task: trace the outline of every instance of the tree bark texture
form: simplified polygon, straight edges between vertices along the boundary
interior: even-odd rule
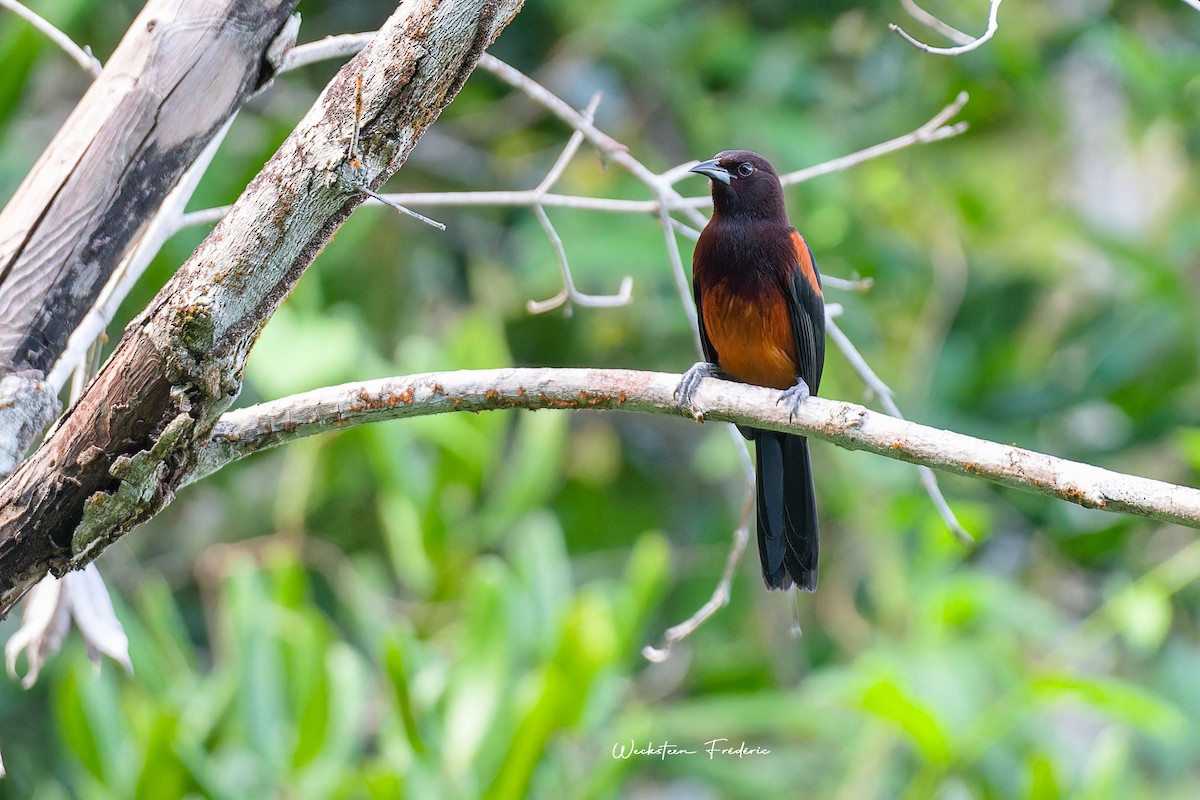
[[[34,437],[52,420],[58,409],[55,393],[43,380],[136,236],[192,162],[227,120],[273,73],[264,56],[296,6],[296,0],[149,0],[102,71],[0,214],[0,379],[8,384],[0,410],[0,476],[11,472]]]
[[[452,412],[506,409],[617,409],[678,416],[676,391],[680,375],[622,370],[515,368],[411,375],[324,388],[229,412],[217,422],[184,484],[198,480],[236,459],[304,437],[370,422]],[[1200,489],[1120,473],[1020,448],[933,428],[869,410],[858,405],[813,396],[793,414],[789,404],[780,404],[777,390],[713,379],[701,382],[694,395],[707,420],[809,435],[852,450],[859,450],[1022,489],[1091,508],[1138,515],[1200,529]]]
[[[0,613],[6,613],[23,592],[49,570],[57,575],[90,562],[108,543],[163,508],[194,463],[199,442],[240,391],[244,362],[259,332],[323,246],[364,197],[356,186],[379,187],[404,161],[418,139],[460,89],[485,49],[520,8],[521,0],[405,0],[368,46],[337,74],[302,121],[196,252],[127,330],[97,377],[38,449],[0,489]],[[352,166],[347,160],[358,80],[362,85],[363,110],[357,152],[362,165]]]

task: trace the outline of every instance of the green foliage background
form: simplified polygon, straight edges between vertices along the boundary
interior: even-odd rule
[[[965,479],[942,477],[944,490],[979,546],[955,545],[907,465],[819,444],[813,449],[825,538],[820,593],[795,598],[764,592],[753,553],[742,563],[729,606],[656,667],[639,650],[704,602],[718,578],[745,494],[733,440],[719,427],[619,414],[543,412],[453,416],[369,426],[257,456],[185,491],[165,513],[109,550],[100,562],[130,636],[134,676],[105,663],[97,677],[76,634],[31,692],[0,682],[0,743],[8,770],[5,797],[642,797],[1196,797],[1200,751],[1200,547],[1192,530],[1097,512]],[[828,293],[847,308],[842,323],[913,420],[1193,486],[1200,466],[1197,296],[1200,291],[1200,13],[1173,2],[1006,3],[995,40],[958,60],[922,54],[886,31],[890,20],[933,40],[893,2],[530,0],[492,52],[535,76],[578,108],[602,89],[598,123],[655,170],[732,147],[756,148],[785,170],[816,163],[912,130],[965,89],[970,132],[788,189],[789,208],[828,275],[873,277],[869,294]],[[552,209],[582,290],[603,294],[633,275],[632,305],[529,317],[523,303],[560,289],[553,254],[531,214],[521,209],[437,210],[444,234],[379,209],[361,209],[338,234],[265,332],[250,361],[242,403],[342,381],[427,370],[526,365],[621,367],[682,371],[696,356],[654,219]],[[390,186],[413,191],[526,188],[537,184],[570,132],[482,72],[474,76]],[[9,196],[87,84],[77,67],[25,24],[0,11],[0,196]],[[230,203],[338,68],[330,62],[287,76],[242,114],[192,207]],[[106,58],[137,11],[137,3],[46,0],[33,7]],[[302,2],[304,39],[377,27],[389,2]],[[644,199],[645,189],[585,149],[564,176],[563,191]],[[122,313],[132,317],[206,233],[195,229],[172,239]],[[618,743],[700,750],[718,737],[771,754],[613,758]],[[831,347],[823,393],[863,401],[863,386]],[[964,30],[982,30],[983,1],[930,6]]]

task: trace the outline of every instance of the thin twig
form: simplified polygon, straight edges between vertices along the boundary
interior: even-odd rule
[[[968,129],[968,123],[961,121],[951,125],[947,122],[959,113],[970,97],[966,92],[960,92],[954,100],[914,131],[833,160],[781,175],[780,179],[784,186],[795,185],[825,175],[840,171],[918,144],[928,144],[960,135]],[[543,204],[610,212],[657,214],[664,204],[670,212],[683,211],[689,213],[711,205],[711,195],[684,197],[673,191],[665,192],[666,198],[657,197],[652,200],[632,200],[547,194],[543,196]],[[525,191],[422,193],[394,195],[395,200],[414,205],[481,206],[530,206],[536,190]],[[672,185],[698,162],[690,161],[657,175],[647,170],[638,170],[635,175],[652,188],[660,184]],[[706,221],[703,217],[691,216],[697,234]]]
[[[366,186],[365,169],[358,152],[361,120],[364,106],[363,97],[363,80],[361,73],[355,76],[355,86],[351,136],[346,159],[351,177],[350,182],[355,190],[393,209],[442,231],[446,231],[446,226],[442,223],[408,208],[402,204],[382,196]]]
[[[904,419],[903,415],[895,402],[892,390],[872,369],[853,344],[832,318],[828,317],[826,321],[828,335],[841,351],[854,370],[879,400],[888,414],[899,419]],[[918,466],[922,485],[939,514],[956,539],[962,543],[969,544],[974,543],[974,538],[960,523],[941,492],[936,476],[928,466]]]
[[[563,150],[552,166],[550,170],[534,190],[539,197],[545,195],[558,181],[571,161],[575,156],[584,141],[584,134],[576,129],[572,134]],[[583,117],[590,122],[594,120],[595,115],[602,97],[601,93],[597,92],[593,95],[583,113]]]
[[[874,279],[869,277],[863,278],[844,278],[822,274],[821,281],[824,288],[835,288],[843,291],[855,293],[864,293],[870,291],[874,285]]]
[[[968,123],[961,121],[949,126],[948,121],[958,114],[969,100],[968,92],[962,91],[955,98],[928,121],[912,132],[834,160],[782,175],[780,179],[785,186],[801,183],[823,175],[845,170],[856,165],[917,144],[927,144],[960,135],[968,129]]]
[[[172,233],[176,233],[189,227],[217,223],[227,215],[232,209],[232,204],[184,213],[177,219]]]
[[[690,286],[682,260],[671,217],[665,203],[660,205],[659,213],[674,284],[693,336],[696,353],[703,356],[702,342],[700,338],[698,317]]]
[[[295,70],[301,67],[321,61],[352,56],[364,48],[375,37],[376,31],[363,33],[328,36],[320,40],[291,48],[285,56],[277,72],[282,73]]]
[[[545,313],[561,306],[569,317],[575,304],[590,307],[610,307],[627,305],[632,297],[632,276],[624,276],[616,295],[590,295],[577,290],[563,243],[544,208],[543,199],[548,191],[555,185],[585,140],[583,132],[575,129],[563,150],[541,182],[532,191],[530,205],[555,253],[564,285],[563,290],[547,300],[527,302],[527,311],[531,314]],[[589,124],[593,119],[601,98],[600,93],[595,93],[583,113],[583,117]]]
[[[355,185],[356,190],[375,200],[379,203],[385,205],[422,222],[441,231],[446,231],[446,225],[442,223],[410,209],[403,205],[392,201],[386,196],[378,194],[372,190],[360,185]]]
[[[527,302],[527,311],[532,314],[540,314],[561,306],[565,306],[565,311],[569,316],[573,303],[594,307],[608,307],[628,304],[632,294],[632,276],[625,276],[616,295],[588,295],[576,290],[562,240],[542,206],[535,203],[533,212],[554,250],[564,284],[564,290],[548,300]]]
[[[974,41],[974,37],[955,28],[922,8],[913,0],[900,0],[901,4],[911,17],[954,42],[961,45],[969,44]]]
[[[895,23],[888,24],[889,29],[899,35],[912,45],[925,52],[936,55],[957,56],[975,50],[993,37],[998,29],[998,10],[1002,0],[990,0],[989,16],[986,31],[979,37],[954,47],[934,47],[917,40]]]
[[[0,7],[6,8],[27,21],[50,39],[94,78],[99,78],[103,68],[101,63],[92,53],[89,47],[80,47],[64,33],[45,19],[16,0],[0,0]]]
[[[660,648],[645,644],[642,651],[643,657],[654,663],[661,663],[666,661],[673,645],[685,639],[729,602],[732,582],[738,566],[749,541],[749,523],[751,510],[753,506],[754,488],[752,480],[744,501],[739,525],[734,530],[732,546],[729,551],[721,578],[709,599],[690,617],[682,622],[671,627],[663,634],[663,644]]]
[[[477,191],[430,193],[393,193],[385,195],[389,199],[409,205],[441,207],[529,207],[536,203],[548,207],[557,207],[631,214],[656,214],[659,205],[657,201],[647,201],[567,195],[551,193],[538,194],[536,189],[507,191]]]
[[[524,93],[574,129],[583,133],[587,140],[599,149],[607,160],[623,168],[654,191],[660,202],[678,203],[683,199],[672,187],[671,183],[652,171],[629,153],[628,148],[600,130],[589,120],[543,86],[514,68],[485,52],[479,62],[479,66]],[[675,206],[686,213],[697,226],[702,227],[706,220],[693,208],[682,204]]]

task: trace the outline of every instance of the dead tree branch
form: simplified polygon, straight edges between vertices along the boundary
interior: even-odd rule
[[[998,30],[998,11],[1002,0],[990,0],[987,27],[984,33],[977,38],[966,35],[921,8],[910,0],[904,4],[908,12],[920,21],[959,44],[952,47],[937,47],[929,45],[916,39],[895,23],[889,24],[889,30],[893,31],[910,44],[924,52],[937,55],[956,56],[975,50],[991,39]]]
[[[374,189],[401,166],[418,139],[460,89],[483,52],[518,10],[521,0],[405,0],[364,51],[344,67],[223,220],[127,331],[94,382],[38,449],[0,488],[0,612],[6,612],[21,594],[48,570],[57,575],[90,562],[106,545],[165,506],[196,458],[196,445],[239,392],[244,361],[259,332],[339,226],[362,201],[361,185]],[[358,77],[362,79],[364,107],[358,150],[362,168],[352,169],[346,161]]]
[[[183,483],[193,482],[244,456],[304,437],[370,422],[460,411],[476,412],[500,409],[595,409],[636,411],[676,416],[680,413],[674,394],[680,375],[622,370],[555,369],[503,369],[436,373],[382,379],[325,388],[226,413],[214,425],[210,436],[200,446]],[[869,410],[860,405],[811,397],[789,421],[790,408],[778,403],[779,391],[709,378],[701,383],[695,398],[705,409],[706,419],[806,435],[846,447],[1017,488],[1096,509],[1142,516],[1200,529],[1200,489],[1124,474],[1008,445],[941,430]]]
[[[0,475],[13,468],[35,436],[52,420],[57,408],[56,389],[44,379],[134,240],[176,182],[238,107],[272,74],[266,66],[266,52],[294,10],[295,0],[151,0],[136,19],[105,67],[0,214],[0,377],[12,402],[0,403]]]

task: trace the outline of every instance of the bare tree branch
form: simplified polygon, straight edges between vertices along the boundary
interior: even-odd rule
[[[57,409],[57,387],[44,379],[118,264],[181,175],[232,114],[271,74],[265,62],[271,45],[290,16],[296,0],[252,3],[242,0],[151,0],[137,17],[100,76],[91,86],[0,214],[0,383],[13,390],[13,402],[0,405],[0,469],[17,463],[32,440],[47,422],[45,409]]]
[[[690,617],[666,630],[661,646],[644,645],[642,652],[644,658],[654,663],[664,663],[669,656],[673,645],[686,639],[729,602],[732,584],[737,568],[749,542],[751,513],[755,498],[753,476],[744,498],[740,521],[733,534],[733,539],[720,580],[709,599]],[[746,450],[738,444],[744,455]]]
[[[546,212],[542,200],[546,193],[558,181],[584,141],[583,132],[576,130],[570,138],[566,146],[545,177],[532,192],[532,210],[555,252],[564,284],[564,289],[550,299],[542,301],[527,301],[527,311],[532,314],[540,314],[562,306],[566,314],[570,314],[574,304],[593,307],[611,307],[629,304],[632,294],[632,276],[626,276],[622,281],[618,293],[611,295],[590,295],[579,291],[576,287],[562,240]],[[596,93],[582,115],[588,122],[592,121],[600,100],[600,94]]]
[[[932,143],[960,135],[969,128],[965,121],[949,124],[968,102],[970,96],[963,90],[946,106],[925,123],[912,132],[837,159],[779,176],[784,186],[805,182],[819,176],[847,169],[851,167],[915,145]]]
[[[958,56],[976,49],[991,39],[998,30],[998,10],[1002,0],[990,0],[987,29],[981,36],[952,47],[934,47],[919,41],[902,29],[899,25],[892,23],[888,27],[912,45],[925,52],[937,55]],[[905,6],[909,13],[955,41],[960,41],[963,34],[910,2]]]
[[[513,369],[447,372],[389,378],[321,389],[229,412],[217,421],[182,482],[190,483],[252,453],[304,437],[369,422],[460,411],[475,412],[500,409],[586,409],[636,411],[675,416],[680,415],[674,394],[680,375],[622,370],[555,369]],[[1200,489],[1124,474],[1024,449],[925,426],[869,410],[862,406],[812,396],[789,421],[790,409],[778,403],[778,390],[706,378],[697,389],[696,401],[705,408],[706,419],[811,436],[842,446],[1017,488],[1096,509],[1142,516],[1200,529]]]
[[[307,65],[325,60],[350,57],[362,50],[377,33],[372,31],[363,33],[328,36],[318,41],[296,46],[286,54],[279,68],[279,72],[289,72]]]
[[[913,0],[901,0],[901,4],[911,17],[959,45],[970,44],[976,38],[955,28],[922,8]]]

